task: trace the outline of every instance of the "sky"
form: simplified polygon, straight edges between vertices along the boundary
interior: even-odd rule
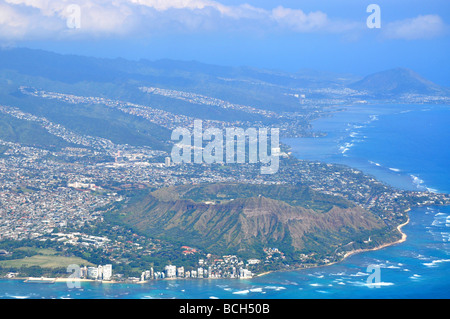
[[[161,59],[192,60],[219,65],[248,66],[294,72],[305,69],[355,74],[361,76],[396,67],[410,68],[437,84],[450,86],[450,64],[448,60],[450,49],[450,0],[369,0],[316,0],[312,1],[294,0],[273,1],[269,0],[135,0],[0,0],[0,44],[1,48],[20,47],[37,48],[57,52],[101,57],[156,60]],[[369,6],[375,4],[377,11]]]

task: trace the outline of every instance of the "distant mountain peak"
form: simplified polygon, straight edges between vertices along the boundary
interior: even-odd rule
[[[441,92],[442,88],[434,83],[424,78],[411,69],[400,67],[395,68],[375,73],[367,76],[361,80],[350,85],[351,88],[362,91],[367,91],[374,94],[387,95],[398,95],[411,93],[414,94],[435,94]]]

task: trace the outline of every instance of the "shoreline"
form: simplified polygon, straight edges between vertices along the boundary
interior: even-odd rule
[[[267,271],[256,275],[251,278],[245,278],[250,279],[261,277],[269,274],[277,272],[294,271],[298,271],[317,268],[330,266],[344,261],[349,257],[356,254],[365,252],[374,251],[380,250],[384,248],[405,242],[408,236],[401,229],[410,222],[410,218],[408,215],[407,221],[404,223],[397,226],[397,230],[401,233],[401,238],[398,240],[390,243],[386,243],[379,246],[373,248],[363,249],[358,249],[346,252],[341,260],[336,261],[326,264],[313,266],[302,268],[283,269]],[[55,283],[74,282],[72,283],[81,282],[88,282],[104,284],[124,283],[141,284],[148,283],[152,280],[138,281],[119,281],[111,280],[107,281],[90,279],[82,278],[57,277],[55,278],[44,278],[49,279]],[[13,278],[8,278],[14,280],[22,280],[25,282],[31,277],[17,277]],[[177,280],[190,279],[192,278],[165,278],[159,280]],[[230,279],[228,278],[216,278],[201,278],[204,279]],[[39,283],[39,281],[29,282],[32,283]],[[234,279],[240,279],[239,277]],[[408,212],[409,210],[404,211]]]
[[[91,279],[81,278],[73,278],[63,277],[59,277],[55,279],[55,282],[70,282],[74,283],[81,282],[88,282],[105,283],[105,284],[110,283],[120,283],[120,282],[112,280],[107,280],[109,281]]]
[[[83,278],[79,278],[59,277],[15,277],[11,278],[0,278],[0,279],[5,280],[19,280],[30,283],[41,283],[39,279],[40,278],[44,279],[43,280],[43,281],[50,280],[53,282],[41,282],[46,284],[48,283],[52,283],[74,282],[86,282],[107,283],[120,283],[122,282],[111,280],[107,281],[91,279]],[[37,280],[27,281],[31,279],[29,278],[38,278]]]
[[[358,253],[379,250],[387,247],[405,242],[407,238],[407,236],[401,229],[410,222],[410,219],[408,215],[408,218],[406,222],[397,226],[397,230],[399,231],[402,236],[400,239],[394,242],[390,243],[386,243],[376,247],[368,249],[359,249],[347,252],[341,261],[345,260],[346,258]]]
[[[280,270],[276,270],[264,272],[253,277],[256,278],[261,277],[271,273],[289,271],[298,271],[317,268],[330,266],[344,261],[349,257],[356,254],[365,252],[381,250],[381,249],[405,242],[407,238],[407,236],[401,229],[410,222],[409,215],[406,222],[397,226],[397,229],[400,233],[402,237],[398,240],[394,242],[390,243],[386,243],[379,246],[373,248],[363,249],[358,249],[350,251],[344,254],[343,258],[341,260],[322,265],[313,266],[304,268],[298,268],[286,270],[287,269]]]
[[[410,222],[409,215],[406,222],[397,226],[397,229],[400,233],[402,237],[398,240],[390,243],[386,243],[379,246],[373,248],[363,249],[358,249],[346,252],[341,260],[335,261],[327,264],[308,267],[302,268],[297,268],[267,271],[262,273],[258,274],[251,278],[245,278],[250,279],[261,277],[269,274],[277,272],[294,271],[298,271],[317,268],[330,266],[344,261],[349,257],[356,254],[365,252],[374,251],[380,250],[384,248],[405,242],[408,236],[401,229]],[[64,277],[58,277],[56,278],[47,278],[54,280],[54,283],[73,282],[90,282],[104,284],[124,283],[141,284],[148,283],[152,280],[138,281],[116,281],[112,280],[108,281],[80,278],[80,279]],[[191,279],[193,278],[166,278],[158,280],[176,280]],[[16,280],[21,280],[25,281],[29,279],[29,277],[18,277],[9,279]],[[204,279],[230,279],[228,278],[201,278]],[[36,281],[35,283],[40,283]]]

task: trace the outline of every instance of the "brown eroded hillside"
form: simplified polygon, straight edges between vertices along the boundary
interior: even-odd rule
[[[378,217],[353,204],[342,199],[316,192],[304,186],[223,184],[211,184],[207,185],[180,186],[163,189],[137,197],[129,202],[115,213],[121,222],[149,236],[195,246],[215,253],[242,253],[252,255],[261,255],[263,247],[276,246],[292,252],[309,251],[320,248],[324,251],[333,251],[342,246],[363,236],[382,229],[385,225]]]

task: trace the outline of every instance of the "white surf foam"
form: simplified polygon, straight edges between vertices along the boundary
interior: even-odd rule
[[[286,289],[285,287],[279,286],[267,286],[263,288],[273,290],[279,291],[280,290]]]
[[[414,274],[408,278],[410,278],[410,279],[414,280],[418,280],[422,277],[420,276],[422,275]]]
[[[447,262],[450,262],[450,259],[436,259],[438,260],[434,260],[428,263],[423,263],[423,265],[430,268],[437,267],[439,264]]]
[[[376,282],[372,283],[362,282],[349,282],[347,283],[351,284],[355,286],[366,287],[375,287],[379,286],[382,287],[389,286],[393,286],[394,284],[395,283],[387,282]]]
[[[236,291],[232,293],[234,294],[247,294],[251,291],[247,290],[240,290],[242,291]]]
[[[329,292],[328,291],[320,290],[316,290],[316,292],[324,294],[328,294]]]
[[[353,277],[368,276],[368,275],[367,273],[359,272],[355,273],[357,274],[351,274],[349,275]]]
[[[261,292],[264,290],[261,288],[254,288],[250,289],[250,292]]]

